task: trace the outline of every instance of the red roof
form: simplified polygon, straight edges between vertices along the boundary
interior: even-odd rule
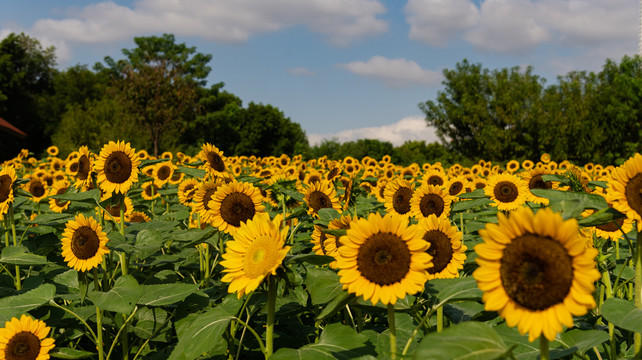
[[[17,128],[2,118],[0,118],[0,130],[6,132],[22,139],[26,138],[27,134]]]

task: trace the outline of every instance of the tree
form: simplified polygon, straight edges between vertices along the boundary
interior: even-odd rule
[[[20,140],[0,132],[0,159],[12,158],[23,148],[27,148],[37,153],[42,152],[49,144],[49,137],[56,124],[56,119],[52,119],[42,106],[47,95],[53,92],[53,79],[56,72],[54,68],[56,61],[53,46],[43,49],[39,41],[23,33],[19,34],[11,33],[0,42],[0,116],[28,134],[27,140]]]

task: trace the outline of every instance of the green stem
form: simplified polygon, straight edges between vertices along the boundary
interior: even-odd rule
[[[444,318],[443,311],[443,306],[441,306],[437,308],[437,332],[441,332],[443,329],[443,322]]]
[[[277,279],[272,276],[268,276],[268,292],[267,315],[266,342],[266,359],[272,355],[273,351],[273,337],[275,317],[275,308],[277,292]]]
[[[126,255],[124,252],[120,252],[119,255],[121,262],[121,267],[122,275],[128,275],[128,260]],[[120,233],[123,237],[124,240],[125,238],[124,223],[124,198],[122,199],[123,203],[120,204],[120,222],[119,227]]]
[[[8,215],[12,233],[13,244],[14,246],[18,246],[14,219],[13,207],[11,204],[9,207]],[[21,282],[20,267],[19,265],[15,265],[15,269],[16,275],[15,280],[16,290],[21,290],[22,288]]]
[[[395,317],[394,304],[388,304],[388,320],[390,336],[390,343],[391,359],[396,360],[396,352],[397,348],[396,341],[396,330]]]
[[[111,345],[107,355],[107,359],[109,359],[117,341],[121,333],[125,330],[125,335],[124,334],[123,341],[123,348],[124,352],[123,355],[123,359],[127,359],[129,356],[129,350],[125,346],[127,343],[127,338],[126,329],[130,321],[131,321],[138,309],[138,307],[135,307],[132,313],[127,319],[123,313],[123,317],[125,320],[124,324],[120,327]]]
[[[549,349],[549,341],[545,336],[541,335],[540,338],[540,355],[539,359],[542,360],[550,360]]]
[[[101,309],[97,306],[96,307],[97,337],[96,337],[98,356],[99,354],[99,360],[103,360],[104,358],[103,343],[102,320],[103,314]]]
[[[253,334],[257,341],[259,345],[261,352],[263,352],[267,360],[267,358],[268,358],[266,345],[264,345],[262,340],[261,338],[255,330],[246,323],[239,318],[238,317],[234,317],[233,319],[240,324],[250,331]]]
[[[98,337],[91,327],[89,325],[84,319],[74,312],[67,308],[59,305],[52,300],[50,300],[48,304],[52,306],[62,310],[68,313],[74,317],[78,320],[87,328],[90,333],[95,344],[98,345]]]
[[[635,292],[634,299],[636,308],[642,309],[642,231],[638,231],[637,236],[635,258],[635,282],[634,286]],[[642,333],[636,332],[634,335],[634,349],[636,354],[640,353],[642,342]],[[639,230],[641,224],[636,224]]]
[[[614,332],[614,324],[608,321],[608,329],[610,341],[610,359],[616,359],[617,344]],[[602,280],[606,293],[606,299],[609,299],[613,297],[613,293],[609,270],[605,269],[602,273]]]

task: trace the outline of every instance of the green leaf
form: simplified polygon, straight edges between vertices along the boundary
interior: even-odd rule
[[[453,213],[471,209],[474,208],[487,205],[493,202],[491,200],[487,198],[478,198],[473,200],[460,201],[454,204],[451,209],[451,213]]]
[[[348,304],[355,300],[357,295],[344,291],[335,297],[321,312],[317,317],[318,322],[319,321],[323,320],[332,316],[342,309]]]
[[[212,227],[209,227],[203,230],[199,229],[188,229],[176,231],[172,233],[171,238],[172,240],[184,242],[202,242],[206,239],[212,236],[216,233],[216,229]]]
[[[463,193],[457,196],[461,199],[471,199],[488,198],[486,197],[484,189],[475,189],[474,191],[470,192]]]
[[[139,304],[149,306],[160,306],[169,305],[183,300],[198,289],[198,284],[189,284],[175,283],[173,284],[143,285],[140,286],[142,290],[143,294],[138,301]]]
[[[366,345],[368,339],[365,335],[357,333],[353,328],[340,324],[334,323],[325,327],[317,343],[306,345],[298,349],[281,348],[270,357],[270,360],[283,360],[304,359],[308,360],[333,359],[354,359],[360,356],[367,355],[374,355],[374,351]]]
[[[222,305],[208,310],[191,318],[189,322],[185,321],[179,325],[177,324],[178,341],[175,348],[170,355],[169,360],[188,360],[195,359],[215,348],[219,341],[225,341],[222,335],[240,307],[240,301],[237,305],[231,308],[227,308]]]
[[[401,354],[406,344],[410,338],[416,326],[411,316],[405,313],[397,312],[395,314],[397,349],[397,354]],[[377,335],[376,346],[376,351],[378,355],[377,359],[381,359],[383,360],[390,359],[390,331],[388,329]],[[408,353],[413,353],[417,345],[418,347],[418,340],[421,333],[417,333],[411,344],[411,346]]]
[[[607,332],[599,330],[590,330],[572,329],[561,334],[561,343],[569,349],[577,352],[581,355],[583,355],[594,347],[599,345],[609,340],[609,336]]]
[[[636,308],[633,302],[616,298],[606,299],[601,308],[601,311],[604,318],[615,325],[626,330],[637,332],[642,332],[642,309]]]
[[[203,169],[198,169],[190,168],[179,166],[178,169],[180,172],[185,174],[193,178],[195,178],[202,179],[205,175],[206,171]]]
[[[321,229],[321,231],[327,235],[333,236],[339,238],[347,234],[347,229]]]
[[[154,230],[150,230],[144,229],[139,232],[136,237],[136,241],[134,247],[134,252],[140,260],[144,259],[150,256],[159,251],[164,244],[164,242],[160,233]]]
[[[320,220],[329,221],[334,220],[332,219],[340,218],[341,214],[336,210],[332,208],[323,208],[318,211],[318,213]]]
[[[335,272],[328,269],[320,269],[310,268],[308,271],[305,283],[306,287],[310,294],[312,302],[315,305],[323,304],[327,303],[337,296],[343,293],[342,285],[339,281],[339,277]]]
[[[450,360],[470,360],[474,359],[487,360],[500,358],[507,353],[509,349],[500,336],[490,327],[480,322],[469,321],[448,327],[440,333],[432,333],[424,337],[417,349],[414,355],[413,359]]]
[[[63,194],[50,196],[50,198],[69,201],[83,201],[88,202],[86,201],[92,202],[98,204],[100,197],[100,189],[93,189],[88,191],[76,192],[67,192]]]
[[[52,358],[65,359],[81,359],[95,357],[96,354],[91,352],[69,348],[63,347],[57,347],[57,346],[48,353]]]
[[[69,221],[75,219],[74,215],[70,214],[62,213],[60,214],[57,213],[53,214],[44,214],[38,215],[35,219],[31,221],[26,221],[31,224],[47,225],[51,225],[64,224]]]
[[[53,284],[43,284],[37,288],[21,294],[2,298],[0,300],[0,323],[3,324],[11,319],[11,317],[18,316],[49,302],[49,301],[54,299],[56,289]]]
[[[427,289],[429,292],[434,293],[439,307],[446,303],[455,301],[468,300],[474,300],[481,299],[482,291],[477,287],[477,283],[473,277],[462,277],[464,278],[444,279],[436,279],[428,281]]]
[[[547,198],[552,202],[565,201],[579,201],[580,205],[586,208],[599,210],[609,207],[606,201],[601,195],[576,192],[564,191],[552,189],[532,189],[531,192],[537,196]]]
[[[48,263],[46,257],[29,253],[27,248],[23,246],[8,246],[3,249],[0,258],[0,263],[20,265],[43,265]]]
[[[299,262],[297,263],[303,262],[308,263],[314,265],[321,265],[328,264],[335,260],[334,257],[326,255],[317,255],[313,253],[309,253],[307,254],[303,254],[291,256],[286,256],[285,263],[288,264],[294,262]]]
[[[566,183],[569,179],[565,176],[564,175],[550,174],[543,174],[542,176],[542,180],[546,182],[551,181]]]
[[[111,311],[115,312],[128,314],[132,312],[136,304],[143,294],[143,289],[131,275],[124,275],[117,279],[113,288],[106,292],[91,291],[88,295],[89,299],[97,306],[103,310]]]
[[[625,217],[625,215],[618,211],[609,207],[598,211],[585,218],[578,220],[578,224],[582,226],[595,226],[607,224],[612,222],[618,219]]]

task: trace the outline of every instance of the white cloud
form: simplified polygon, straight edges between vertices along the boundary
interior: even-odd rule
[[[409,0],[405,8],[406,18],[410,26],[409,38],[421,41],[434,46],[445,46],[450,38],[463,30],[468,29],[475,25],[479,15],[479,11],[475,5],[468,0]]]
[[[388,26],[387,22],[376,17],[386,12],[385,7],[377,0],[234,0],[141,0],[134,3],[132,7],[122,6],[110,1],[92,4],[72,13],[69,17],[61,20],[43,19],[36,22],[30,31],[38,36],[46,35],[53,39],[84,43],[105,43],[131,39],[135,35],[150,34],[162,32],[175,34],[179,36],[195,36],[214,41],[227,42],[243,42],[257,34],[278,31],[285,28],[300,25],[307,26],[311,31],[325,35],[332,44],[346,45],[355,40],[379,34],[386,31]]]
[[[374,56],[366,62],[360,61],[351,62],[346,64],[338,64],[337,66],[345,69],[357,75],[375,80],[384,82],[387,86],[395,88],[407,87],[414,85],[438,85],[442,78],[441,74],[437,72],[423,69],[414,61],[402,58],[390,59],[380,56]]]
[[[405,141],[414,140],[423,140],[427,143],[438,142],[439,140],[433,127],[428,126],[423,116],[415,115],[406,117],[393,124],[374,127],[369,127],[354,129],[340,131],[336,133],[316,134],[308,134],[308,139],[311,145],[318,145],[324,140],[335,140],[339,142],[355,141],[361,139],[374,139],[391,142],[395,146],[402,145]]]
[[[292,75],[297,76],[313,77],[317,74],[315,72],[307,68],[303,67],[293,67],[295,68],[291,68],[287,69],[287,72]]]

